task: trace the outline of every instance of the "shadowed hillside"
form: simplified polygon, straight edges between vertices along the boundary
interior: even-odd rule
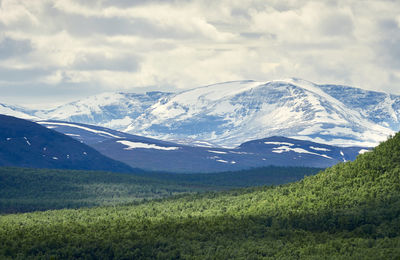
[[[12,166],[38,168],[80,169],[83,170],[102,170],[118,172],[131,172],[134,170],[123,163],[116,161],[105,156],[94,149],[72,138],[32,122],[10,116],[0,115],[0,166]]]

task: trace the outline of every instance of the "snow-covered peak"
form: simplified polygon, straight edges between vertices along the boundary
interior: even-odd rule
[[[3,104],[0,104],[0,114],[2,114],[16,117],[29,120],[38,120],[39,118],[32,115],[26,109],[19,107],[15,106],[11,106]]]
[[[201,100],[217,101],[219,100],[228,98],[257,87],[264,83],[253,81],[247,80],[245,81],[235,81],[219,83],[197,88],[190,90],[182,92],[177,95],[171,99],[174,102],[179,102],[185,104],[192,104],[196,102],[200,99]]]
[[[346,146],[351,145],[376,144],[380,141],[385,140],[388,135],[393,133],[393,129],[384,125],[377,124],[365,117],[363,111],[346,106],[341,100],[329,94],[320,86],[304,80],[296,79],[286,79],[265,82],[247,81],[239,81],[219,83],[178,93],[156,103],[147,110],[125,129],[130,132],[149,135],[153,137],[176,140],[189,138],[193,139],[206,140],[219,145],[233,147],[253,138],[261,138],[274,135],[281,135],[310,140],[316,140],[334,145],[340,144]]]
[[[86,123],[100,125],[110,127],[116,129],[120,129],[125,127],[131,123],[135,118],[142,114],[145,110],[156,102],[161,98],[171,95],[170,93],[158,92],[150,92],[143,94],[107,92],[64,105],[58,107],[52,110],[39,111],[35,115],[43,119],[60,120],[65,121]]]
[[[25,113],[29,116],[40,118],[97,125],[131,133],[166,140],[182,141],[186,143],[208,142],[225,147],[234,147],[249,140],[279,135],[334,145],[347,146],[351,145],[366,146],[373,146],[386,139],[388,135],[400,130],[400,96],[364,90],[347,86],[333,85],[320,85],[297,78],[267,81],[256,81],[248,80],[224,82],[200,87],[176,93],[151,92],[143,94],[125,93],[105,93],[67,104],[54,109]],[[11,109],[7,114],[21,112]]]
[[[82,115],[87,115],[91,113],[101,113],[101,107],[116,104],[121,101],[124,97],[122,93],[107,92],[97,95],[93,96],[74,102],[64,105],[60,106],[55,109],[48,111],[42,111],[36,114],[43,118],[49,117],[52,119],[64,119],[68,117]]]

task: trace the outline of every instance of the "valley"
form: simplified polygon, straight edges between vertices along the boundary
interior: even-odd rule
[[[261,258],[269,259],[280,258],[292,259],[305,258],[335,258],[358,259],[367,257],[373,259],[392,259],[399,255],[400,188],[399,184],[400,154],[400,133],[396,135],[369,152],[361,155],[353,162],[341,163],[315,175],[294,183],[272,187],[264,187],[191,195],[157,201],[151,201],[133,205],[74,210],[61,210],[13,215],[0,216],[0,254],[4,259],[23,258],[98,258],[183,259],[216,258],[220,259]]]

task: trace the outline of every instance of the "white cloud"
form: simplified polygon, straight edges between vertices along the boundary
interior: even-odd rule
[[[333,83],[353,85],[368,89],[389,91],[400,94],[400,43],[400,3],[396,1],[379,1],[334,0],[326,1],[265,0],[178,1],[58,0],[37,0],[33,1],[1,0],[0,5],[0,73],[3,77],[0,82],[1,102],[23,99],[24,94],[32,96],[32,102],[36,103],[35,94],[61,100],[57,93],[64,95],[70,89],[71,93],[68,97],[104,91],[150,90],[154,89],[171,91],[224,81],[241,79],[269,80],[294,76],[320,83]],[[18,87],[18,91],[11,90],[10,86]],[[30,91],[33,85],[38,91]]]

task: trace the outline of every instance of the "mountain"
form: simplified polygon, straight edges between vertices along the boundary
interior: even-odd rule
[[[27,109],[17,106],[13,106],[4,104],[0,104],[0,114],[2,114],[16,117],[24,119],[33,120],[38,120],[39,118],[33,115],[37,112],[35,110],[31,110]]]
[[[0,257],[6,259],[28,258],[83,259],[398,259],[400,254],[400,133],[369,152],[361,155],[353,162],[340,164],[295,183],[270,187],[239,189],[217,193],[195,194],[131,205],[102,207],[88,209],[62,210],[0,216]]]
[[[294,79],[267,81],[269,82],[241,81],[226,82],[197,88],[177,93],[149,92],[144,94],[106,93],[61,106],[52,110],[32,111],[28,115],[46,120],[55,120],[98,125],[133,134],[190,145],[194,145],[198,142],[207,142],[211,146],[236,147],[245,142],[270,136],[282,136],[328,144],[335,146],[362,146],[373,147],[400,129],[400,96],[337,85],[318,85],[304,80]]]
[[[170,96],[172,93],[156,92],[148,92],[144,94],[114,93],[105,93],[67,104],[51,110],[32,111],[33,115],[39,118],[74,122],[99,125],[119,130],[123,130],[126,126],[131,124],[135,119],[141,115],[150,107],[160,99]]]
[[[103,155],[94,149],[74,139],[30,121],[4,115],[0,115],[0,166],[14,166],[36,168],[84,169],[85,170],[99,170],[121,172],[132,172],[133,169],[122,163],[109,158]]]
[[[263,167],[272,165],[277,166],[315,167],[324,168],[331,166],[337,163],[355,159],[358,154],[367,151],[364,147],[338,147],[311,142],[282,137],[272,137],[246,142],[234,148],[211,147],[207,144],[197,143],[197,146],[191,146],[158,140],[129,134],[101,127],[76,123],[53,121],[41,121],[37,123],[72,137],[92,147],[106,156],[125,163],[132,167],[155,171],[180,172],[188,173],[233,171],[258,167]]]
[[[263,138],[269,136],[283,136],[335,145],[348,146],[352,145],[373,146],[386,139],[388,135],[399,129],[399,122],[396,115],[400,115],[400,97],[390,95],[383,97],[381,93],[372,92],[356,102],[351,102],[353,92],[361,92],[357,89],[347,87],[345,92],[336,91],[335,87],[319,86],[309,82],[297,79],[292,79],[283,81],[259,82],[249,81],[231,82],[212,85],[190,90],[165,98],[154,105],[127,127],[125,131],[165,139],[195,139],[206,140],[223,146],[234,147],[248,140]],[[372,120],[376,114],[380,115],[381,120]],[[382,110],[376,110],[380,106]]]

